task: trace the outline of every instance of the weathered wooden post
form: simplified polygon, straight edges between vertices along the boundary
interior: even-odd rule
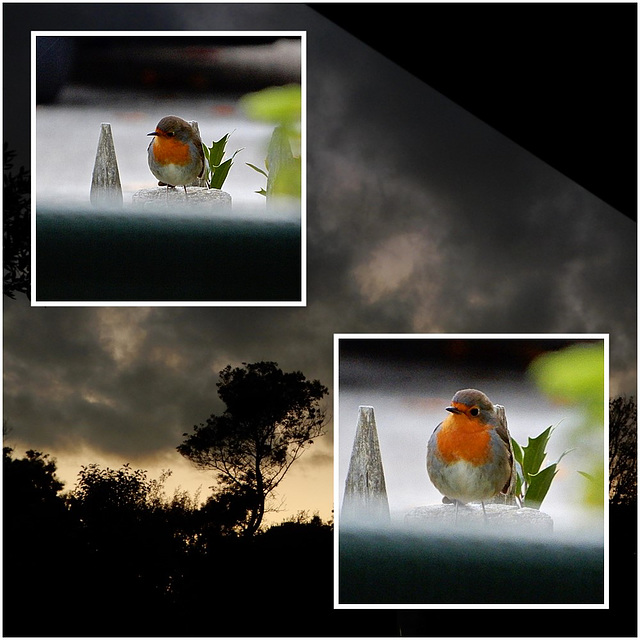
[[[102,123],[92,177],[90,200],[95,207],[104,208],[122,208],[123,198],[114,143],[110,123]]]
[[[384,524],[390,522],[390,515],[382,459],[379,444],[373,406],[359,406],[358,423],[345,485],[345,490],[341,515],[341,522],[348,525],[363,524]]]

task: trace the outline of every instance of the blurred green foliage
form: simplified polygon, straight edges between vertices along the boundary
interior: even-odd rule
[[[301,110],[301,87],[297,84],[290,84],[279,87],[270,87],[247,95],[242,98],[242,104],[248,116],[252,119],[275,123],[293,130],[299,127]]]
[[[244,96],[240,104],[249,118],[276,124],[268,146],[264,170],[254,164],[245,163],[250,167],[267,178],[266,187],[256,191],[269,199],[277,196],[301,197],[301,113],[302,97],[300,84],[292,84],[280,87],[270,87]]]
[[[530,371],[540,390],[556,402],[578,405],[586,410],[591,421],[602,426],[604,421],[604,375],[605,371],[604,360],[604,344],[576,344],[556,352],[548,353],[538,357],[530,366]]]
[[[579,408],[583,419],[570,435],[575,447],[583,456],[587,468],[579,471],[586,481],[584,493],[585,504],[602,508],[604,501],[604,485],[605,479],[604,456],[604,415],[605,407],[604,388],[605,378],[604,341],[595,341],[575,344],[558,351],[544,354],[535,359],[529,367],[529,372],[539,389],[553,401]]]

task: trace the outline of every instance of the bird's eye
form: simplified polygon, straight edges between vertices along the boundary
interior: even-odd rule
[[[476,407],[474,407],[470,409],[470,413],[472,416],[476,416],[479,415],[479,409]]]
[[[166,134],[170,137],[173,137],[175,134],[175,132],[171,131],[170,131]]]

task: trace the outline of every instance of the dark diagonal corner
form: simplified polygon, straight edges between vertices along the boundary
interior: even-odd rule
[[[635,3],[557,4],[461,4],[455,3],[365,4],[322,3],[309,6],[517,143],[628,217],[637,220],[637,8]]]

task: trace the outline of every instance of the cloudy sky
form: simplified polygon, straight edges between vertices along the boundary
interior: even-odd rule
[[[263,7],[247,12],[243,6],[210,5],[196,17],[187,9],[174,19],[172,29],[299,29],[308,31],[308,304],[306,308],[31,308],[27,299],[4,300],[4,415],[11,429],[7,443],[19,452],[32,447],[54,454],[70,489],[79,465],[101,460],[113,466],[128,462],[157,474],[161,468],[173,468],[175,482],[191,489],[202,483],[204,493],[211,479],[189,467],[175,451],[183,433],[221,409],[215,387],[219,371],[228,364],[274,359],[284,370],[298,370],[333,389],[333,333],[459,332],[470,333],[609,333],[611,337],[611,393],[636,394],[636,223],[371,48],[305,6]],[[296,465],[281,492],[289,512],[304,509],[329,517],[332,505],[332,425]],[[62,12],[44,25],[31,15],[31,28],[96,28],[94,8],[74,4],[74,14]],[[101,27],[121,28],[115,11]]]

